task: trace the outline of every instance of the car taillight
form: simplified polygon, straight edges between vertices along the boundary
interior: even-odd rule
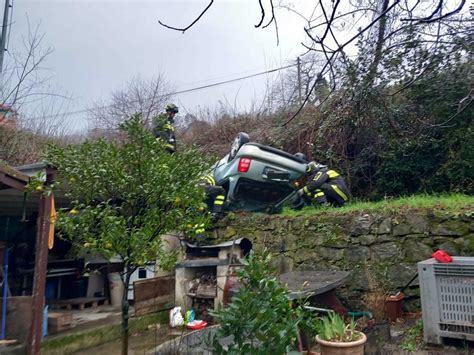
[[[240,158],[238,165],[238,172],[240,172],[244,173],[248,172],[252,160],[249,158]]]

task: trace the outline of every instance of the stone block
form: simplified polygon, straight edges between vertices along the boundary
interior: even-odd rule
[[[355,247],[349,248],[347,251],[347,258],[349,263],[352,264],[356,264],[363,263],[369,259],[370,257],[370,250],[368,247],[362,246],[357,246]]]
[[[361,216],[354,217],[352,225],[350,229],[350,234],[353,235],[360,235],[369,234],[370,232],[371,226],[373,222],[373,217],[368,214],[365,214]]]
[[[433,235],[446,236],[461,236],[465,235],[469,233],[469,228],[468,224],[460,220],[449,220],[440,224],[436,223],[432,225],[431,232]]]
[[[404,236],[410,234],[411,230],[409,223],[408,225],[404,220],[404,222],[394,225],[393,228],[392,235],[395,236]]]
[[[230,239],[237,234],[237,232],[235,228],[231,226],[227,226],[224,233],[224,238],[229,239]]]
[[[373,256],[378,259],[384,260],[389,259],[398,259],[400,256],[400,249],[398,245],[396,243],[392,242],[386,242],[388,243],[377,244],[372,246],[371,251],[372,249],[372,256]]]
[[[432,236],[425,234],[409,234],[404,237],[405,240],[409,240],[410,239],[415,240],[424,244],[432,247],[434,244],[434,240]]]
[[[326,260],[335,262],[344,259],[345,255],[345,249],[330,248],[326,247],[322,247],[317,250],[317,254],[322,258]]]
[[[406,220],[410,228],[411,233],[423,233],[428,232],[429,228],[429,224],[426,216],[425,216],[421,214],[415,214],[411,213],[406,215]]]
[[[323,245],[328,247],[339,248],[346,248],[351,241],[351,239],[349,236],[340,234],[341,235],[335,235],[325,236],[324,239]]]
[[[393,287],[398,288],[405,286],[410,280],[417,272],[417,267],[416,263],[398,263],[393,265],[388,268],[388,278],[390,282]]]
[[[403,245],[404,260],[408,262],[412,262],[414,263],[425,260],[431,257],[433,251],[431,246],[425,244],[413,238],[414,239],[406,239]]]
[[[458,255],[458,249],[456,245],[451,241],[449,241],[439,244],[438,243],[435,247],[436,250],[440,249],[445,251],[452,256]]]
[[[357,237],[353,237],[353,239],[357,239],[361,245],[370,245],[378,243],[382,243],[386,242],[393,241],[394,238],[389,235],[384,234],[382,235],[373,235],[369,234],[367,235],[361,235]]]
[[[390,234],[392,229],[392,219],[390,218],[385,218],[378,226],[376,232],[376,234]]]
[[[355,290],[367,291],[370,290],[370,284],[367,273],[364,267],[358,267],[351,270],[351,274],[350,278],[345,284],[345,285],[348,289]]]

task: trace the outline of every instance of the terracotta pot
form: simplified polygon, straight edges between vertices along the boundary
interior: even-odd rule
[[[336,342],[326,341],[319,338],[319,336],[316,336],[316,340],[320,347],[321,351],[321,355],[364,355],[364,345],[368,339],[364,333],[359,333],[362,334],[362,338],[358,340],[350,342]]]

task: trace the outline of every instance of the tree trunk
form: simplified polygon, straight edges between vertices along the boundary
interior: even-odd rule
[[[387,24],[387,19],[386,15],[381,17],[378,23],[378,32],[376,44],[374,51],[374,57],[372,62],[370,65],[367,77],[367,87],[371,87],[375,81],[378,67],[382,57],[382,52],[384,41]],[[389,5],[390,0],[381,0],[378,4],[379,8],[377,12],[377,16],[385,12]]]
[[[122,355],[128,355],[128,347],[129,325],[129,311],[128,292],[128,288],[131,276],[133,272],[127,268],[127,270],[122,279],[124,285],[122,299]]]

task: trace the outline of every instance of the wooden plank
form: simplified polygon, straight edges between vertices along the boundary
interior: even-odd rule
[[[99,306],[99,304],[106,305],[108,304],[108,300],[105,298],[99,297],[101,298],[89,298],[83,297],[85,298],[78,298],[63,300],[57,300],[51,301],[51,308],[65,308],[70,311],[73,307],[77,307],[81,311],[87,308],[95,308]]]
[[[134,307],[134,316],[140,316],[164,310],[174,308],[174,294],[171,295],[161,296],[156,298],[138,302],[135,302]]]
[[[0,340],[0,345],[10,345],[14,344],[18,342],[19,341],[15,339],[7,340],[3,339],[5,340]]]
[[[73,317],[71,313],[50,312],[48,314],[48,326],[55,327],[60,327],[64,325],[71,325],[73,320]]]
[[[174,296],[175,288],[175,280],[174,276],[166,276],[162,277],[155,278],[143,280],[133,282],[134,292],[134,298],[135,302],[138,302],[150,299],[153,299],[161,296],[173,294]]]
[[[5,173],[3,174],[8,175],[18,180],[22,180],[25,184],[29,182],[29,176],[7,165],[3,163],[0,163],[0,172]]]
[[[3,175],[3,177],[0,177],[0,183],[1,183],[12,188],[22,191],[25,190],[25,183],[16,179],[15,179],[8,175]]]
[[[142,280],[134,282],[134,314],[137,316],[148,314],[166,309],[170,309],[174,306],[175,300],[175,276],[164,276],[151,279]]]

